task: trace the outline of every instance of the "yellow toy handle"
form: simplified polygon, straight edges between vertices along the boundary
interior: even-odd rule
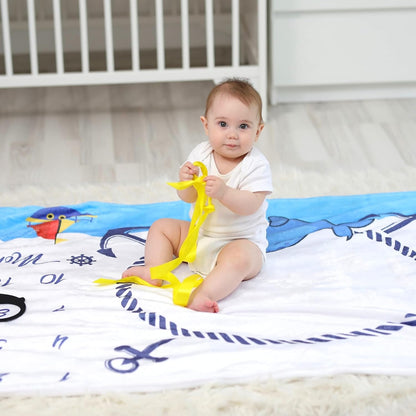
[[[201,169],[201,176],[195,176],[191,181],[173,182],[167,184],[179,190],[194,186],[197,192],[197,197],[188,233],[179,251],[179,255],[176,259],[150,269],[152,279],[159,279],[168,282],[160,287],[164,289],[173,288],[173,301],[175,305],[186,306],[193,290],[201,284],[203,280],[199,275],[195,274],[188,276],[181,283],[171,271],[175,269],[183,262],[192,262],[195,260],[199,230],[208,215],[215,210],[211,198],[206,195],[205,190],[205,183],[204,179],[207,175],[207,167],[201,162],[195,162],[193,163]],[[102,285],[107,285],[117,283],[134,283],[152,287],[159,287],[149,283],[137,276],[130,276],[118,280],[104,279],[99,279],[93,282]]]

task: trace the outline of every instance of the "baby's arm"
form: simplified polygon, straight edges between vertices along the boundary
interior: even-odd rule
[[[194,176],[199,174],[199,168],[188,161],[183,165],[181,167],[179,171],[179,177],[180,181],[185,181],[192,180]],[[192,186],[182,190],[177,190],[177,195],[178,193],[179,198],[185,202],[192,203],[196,201],[197,197],[197,190]]]
[[[268,192],[250,192],[252,191],[234,189],[226,185],[221,178],[212,175],[206,177],[205,180],[206,184],[205,191],[207,195],[220,201],[225,206],[238,215],[249,215],[257,211],[262,204]]]

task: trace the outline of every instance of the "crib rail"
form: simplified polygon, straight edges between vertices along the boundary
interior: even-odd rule
[[[266,98],[266,0],[231,0],[224,2],[209,0],[180,0],[165,2],[161,0],[124,0],[116,3],[108,0],[0,0],[1,23],[0,62],[0,88],[17,87],[79,85],[221,79],[230,76],[238,76],[250,78]],[[166,63],[166,52],[173,46],[169,28],[180,26],[180,38],[178,48],[181,54],[180,64],[172,67]],[[204,39],[205,61],[203,65],[191,63],[191,51],[198,38]],[[230,63],[217,63],[217,48],[228,42],[230,49]],[[142,64],[142,51],[154,49],[157,63],[149,68]],[[103,36],[96,36],[101,31],[94,27],[98,19],[90,7],[96,4],[102,8]],[[117,68],[115,56],[127,48],[129,55],[128,67]],[[105,67],[97,70],[93,68],[94,58],[100,50],[105,56]],[[78,68],[69,68],[70,61],[75,55],[80,63]],[[151,35],[143,35],[142,26],[153,27]],[[220,21],[216,28],[215,21],[225,15],[231,21]],[[29,63],[25,69],[18,65],[25,58]],[[40,65],[40,58],[45,59],[49,60],[49,65]],[[197,36],[191,29],[196,27],[200,27]],[[124,37],[124,44],[115,36]],[[199,33],[205,25],[205,33]],[[147,9],[143,10],[144,3]]]

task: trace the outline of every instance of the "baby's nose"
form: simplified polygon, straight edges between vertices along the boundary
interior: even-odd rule
[[[227,132],[227,137],[233,139],[239,138],[238,137],[238,133],[236,129],[232,128],[230,128]]]

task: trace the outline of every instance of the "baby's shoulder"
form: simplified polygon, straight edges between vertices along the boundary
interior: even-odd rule
[[[212,152],[213,150],[211,145],[208,141],[204,141],[195,146],[190,155],[191,162],[192,161],[196,161],[198,160],[202,162],[207,159]]]
[[[255,165],[259,164],[264,165],[269,165],[269,162],[265,155],[256,147],[253,147],[249,153],[246,156],[243,161],[247,164],[251,165]]]

